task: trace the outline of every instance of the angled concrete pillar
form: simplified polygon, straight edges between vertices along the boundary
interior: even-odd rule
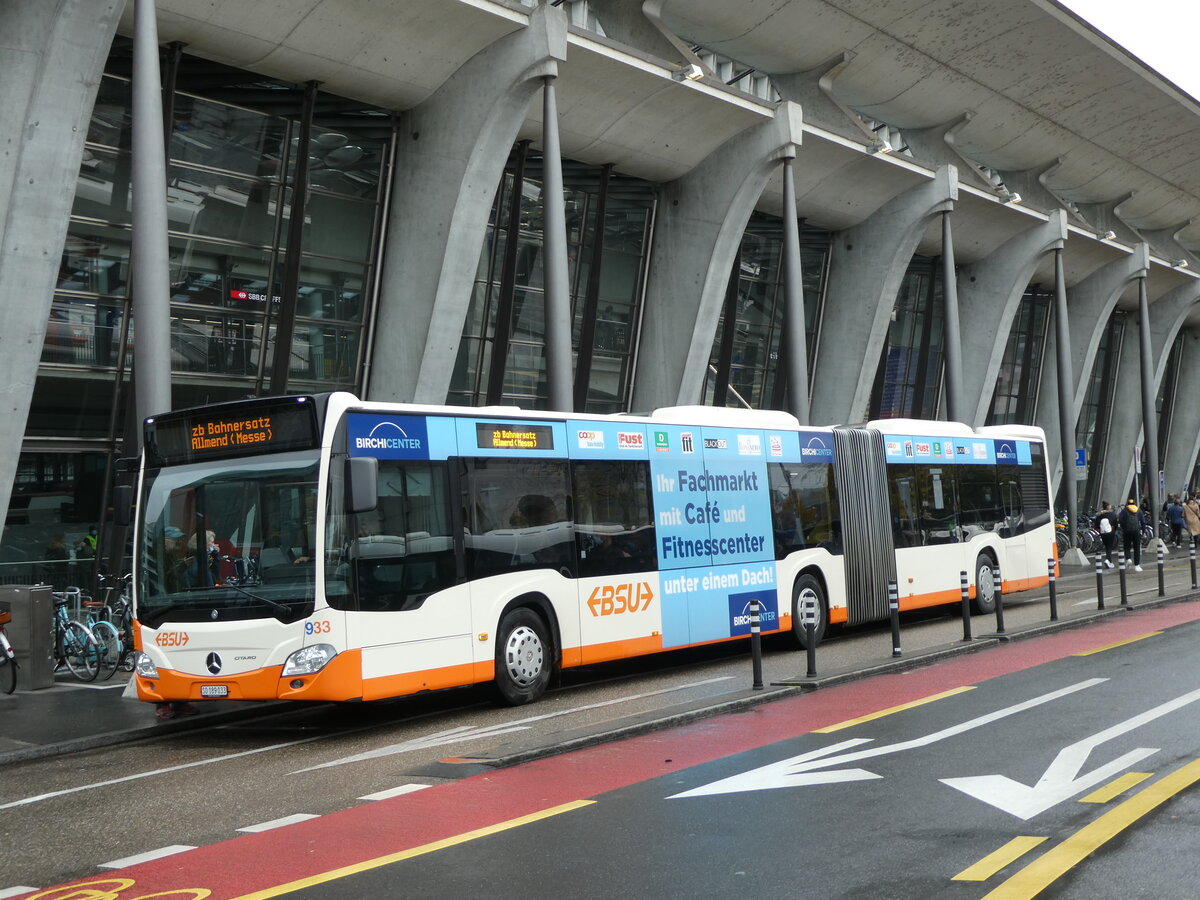
[[[1077,203],[1076,207],[1085,221],[1100,233],[1111,232],[1123,243],[1134,245],[1145,242],[1142,236],[1122,220],[1117,212],[1118,207],[1133,197],[1131,192],[1111,200],[1094,204]]]
[[[1200,453],[1200,404],[1191,391],[1177,392],[1173,410],[1170,433],[1165,447],[1160,449],[1163,455],[1165,476],[1168,490],[1177,492],[1182,490],[1186,483],[1193,491],[1200,489],[1200,485],[1192,484],[1191,480],[1197,457]],[[1184,378],[1190,378],[1195,367],[1188,361],[1200,360],[1200,330],[1189,328],[1184,331],[1183,340]]]
[[[956,167],[961,183],[987,190],[995,191],[998,187],[984,176],[975,163],[959,152],[956,146],[955,133],[971,121],[973,113],[965,112],[950,121],[922,129],[904,129],[903,136],[914,157],[931,168],[949,165]]]
[[[1000,174],[1006,186],[1012,191],[1021,195],[1023,204],[1036,209],[1049,210],[1064,209],[1072,224],[1087,226],[1088,224],[1082,217],[1066,209],[1066,201],[1048,188],[1045,183],[1046,176],[1061,165],[1063,158],[1058,157],[1044,164],[1027,170],[1000,170]]]
[[[1114,395],[1110,400],[1111,411],[1106,446],[1104,450],[1101,488],[1109,499],[1127,488],[1134,474],[1133,448],[1142,442],[1144,433],[1140,373],[1140,331],[1131,320],[1126,326]],[[1150,306],[1150,336],[1153,390],[1155,395],[1166,372],[1172,346],[1185,320],[1200,299],[1200,283],[1189,282],[1155,299]],[[1195,438],[1195,427],[1187,421],[1194,415],[1200,422],[1200,406],[1193,391],[1187,389],[1190,369],[1189,358],[1185,344],[1183,390],[1177,393],[1171,431],[1173,439],[1178,426],[1184,430],[1180,444],[1176,444],[1176,457],[1184,456],[1183,446],[1191,447]],[[1177,466],[1186,472],[1168,471],[1166,448],[1159,449],[1168,492],[1178,492],[1191,473],[1191,462]]]
[[[1067,236],[1066,213],[1060,209],[1051,213],[1049,219],[1013,237],[986,257],[959,270],[958,285],[964,365],[963,380],[967,407],[971,410],[970,425],[983,425],[991,405],[999,370],[1013,322],[1032,275],[1045,254],[1062,245]]]
[[[1128,285],[1147,271],[1149,264],[1148,246],[1139,243],[1131,254],[1099,268],[1086,278],[1068,289],[1071,341],[1070,356],[1074,383],[1068,392],[1073,399],[1070,417],[1071,423],[1077,423],[1084,397],[1084,389],[1090,376],[1100,340],[1121,295]],[[1047,452],[1056,490],[1060,482],[1063,462],[1060,447],[1059,415],[1055,399],[1058,395],[1058,379],[1055,367],[1043,364],[1038,406],[1035,423],[1045,430],[1047,437]],[[1057,351],[1056,339],[1052,333],[1048,339],[1044,360],[1052,359]]]
[[[728,140],[685,176],[663,187],[658,204],[632,404],[632,409],[646,411],[661,406],[699,403],[729,274],[749,218],[769,178],[785,155],[795,155],[802,129],[799,105],[785,101],[777,107],[775,117]]]
[[[546,76],[556,76],[558,62],[566,58],[567,19],[562,9],[543,4],[531,12],[528,27],[504,37],[468,61],[428,99],[403,115],[399,131],[378,316],[365,393],[372,399],[441,403],[446,399],[490,210],[505,164],[531,101],[539,96]]]
[[[123,0],[6,0],[0,4],[0,299],[0,467],[0,507],[7,508],[43,345],[85,139],[97,89],[124,4]]]
[[[606,36],[669,62],[684,66],[696,66],[706,74],[711,74],[688,44],[668,29],[661,21],[661,8],[665,0],[590,0],[588,7],[600,24]]]
[[[952,208],[957,196],[957,173],[953,166],[944,166],[929,181],[889,201],[864,222],[835,236],[832,245],[829,278],[814,370],[811,409],[812,423],[820,425],[863,421],[867,414],[871,391],[899,286],[920,240],[933,216]]]
[[[849,139],[864,142],[869,146],[882,149],[883,142],[861,117],[839,100],[834,89],[836,79],[854,57],[853,52],[841,51],[812,69],[793,73],[771,75],[771,81],[783,100],[798,102],[803,110],[805,120]]]

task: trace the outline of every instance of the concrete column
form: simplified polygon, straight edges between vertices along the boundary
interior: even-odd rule
[[[958,281],[963,357],[969,361],[963,372],[964,395],[969,415],[968,423],[979,427],[984,424],[993,399],[996,381],[1010,332],[1022,298],[1038,265],[1045,254],[1063,245],[1067,236],[1066,213],[1056,209],[1045,223],[1038,224],[1015,236],[984,258],[961,268]]]
[[[1180,491],[1191,479],[1197,457],[1200,453],[1200,405],[1191,392],[1177,393],[1175,405],[1172,411],[1172,425],[1166,446],[1162,448],[1165,476],[1169,490]],[[1194,361],[1200,360],[1200,330],[1189,328],[1183,334],[1183,378],[1191,378],[1196,369]],[[1191,484],[1193,491],[1200,486]]]
[[[1076,424],[1082,407],[1084,388],[1091,373],[1100,340],[1119,299],[1129,284],[1147,270],[1149,265],[1148,248],[1142,243],[1129,255],[1100,268],[1067,290],[1071,336],[1071,369],[1074,383],[1068,387],[1073,400],[1070,411],[1070,421]],[[1043,362],[1038,406],[1035,423],[1046,431],[1047,439],[1046,448],[1055,491],[1059,485],[1063,469],[1058,409],[1054,400],[1058,395],[1058,379],[1056,367]],[[1057,351],[1056,339],[1052,331],[1042,360],[1053,360]]]
[[[967,413],[964,401],[962,348],[959,301],[950,211],[945,211],[941,215],[942,221],[943,319],[943,337],[946,403],[947,418],[953,421],[965,421]]]
[[[1134,474],[1133,449],[1142,441],[1144,434],[1141,362],[1141,327],[1135,329],[1131,319],[1126,327],[1114,393],[1105,403],[1111,408],[1106,447],[1092,450],[1102,453],[1101,491],[1116,504],[1116,495],[1127,490]],[[1186,389],[1191,360],[1200,359],[1200,355],[1188,355],[1191,344],[1185,341],[1182,383],[1186,388],[1177,392],[1168,447],[1159,448],[1168,492],[1178,492],[1189,475],[1196,456],[1194,448],[1200,423],[1200,407],[1193,392]],[[1175,338],[1200,297],[1200,283],[1189,282],[1155,299],[1150,306],[1151,401],[1155,398],[1165,373]],[[1195,332],[1189,332],[1192,341],[1198,340]]]
[[[803,293],[799,227],[795,211],[796,205],[792,157],[785,157],[783,164],[784,271],[785,305],[783,332],[786,336],[788,351],[784,366],[787,376],[788,408],[802,425],[810,425],[810,408],[805,305]]]
[[[99,81],[125,0],[6,0],[0,4],[0,299],[0,328],[4,351],[0,356],[0,505],[7,508],[43,345],[85,139]]]
[[[688,174],[662,187],[658,205],[632,403],[632,409],[645,411],[663,406],[699,403],[730,270],[748,220],[768,180],[783,157],[795,153],[803,128],[798,104],[780,103],[773,118],[726,141]]]
[[[572,323],[568,274],[568,258],[562,171],[554,77],[547,76],[543,90],[543,142],[544,152],[543,175],[544,325],[544,355],[549,393],[549,408],[561,411],[573,411]]]
[[[870,395],[899,286],[920,240],[933,217],[952,207],[957,198],[957,172],[953,166],[940,167],[930,181],[889,201],[864,222],[835,236],[831,250],[830,271],[813,378],[811,413],[813,423],[823,425],[862,421],[867,415]]]
[[[170,285],[166,183],[166,161],[155,0],[135,0],[135,29],[132,92],[132,217],[131,266],[132,307],[136,328],[133,368],[136,410],[139,424],[152,415],[171,410]],[[141,446],[141,430],[137,441]]]
[[[440,403],[446,399],[491,206],[507,159],[529,106],[566,56],[567,19],[564,10],[544,4],[531,11],[528,27],[505,37],[470,59],[429,98],[401,117],[375,339],[364,391],[370,399]]]

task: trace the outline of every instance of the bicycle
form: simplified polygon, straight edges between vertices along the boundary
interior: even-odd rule
[[[67,608],[74,600],[78,600],[80,593],[78,587],[61,592],[51,592],[54,604],[53,622],[54,630],[53,645],[57,664],[64,665],[80,682],[94,682],[99,674],[99,650],[96,637],[84,624],[69,617]]]
[[[132,672],[134,668],[132,606],[130,594],[131,575],[118,576],[101,573],[98,577],[98,585],[103,598],[99,614],[102,619],[114,625],[121,643],[121,655],[118,667],[127,672]]]
[[[98,674],[96,679],[102,681],[110,679],[120,665],[124,656],[122,640],[115,626],[105,617],[105,613],[112,614],[104,602],[93,600],[90,595],[77,588],[80,607],[84,615],[84,624],[92,633],[96,640]]]
[[[18,666],[13,648],[8,638],[5,627],[11,620],[11,613],[6,610],[0,610],[0,693],[9,694],[14,692],[17,681],[17,671]]]

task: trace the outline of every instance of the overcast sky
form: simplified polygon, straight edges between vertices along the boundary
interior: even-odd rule
[[[1200,99],[1200,54],[1196,39],[1200,26],[1200,3],[1195,0],[1058,0],[1064,5],[1195,98]]]

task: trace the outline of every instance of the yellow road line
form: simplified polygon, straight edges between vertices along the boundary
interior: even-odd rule
[[[1160,631],[1155,631],[1149,633],[1130,638],[1092,649],[1088,651],[1084,651],[1073,654],[1075,656],[1088,656],[1123,646],[1154,636],[1164,633]]]
[[[822,728],[816,729],[811,733],[830,733],[893,714],[904,710],[913,708],[961,693],[975,689],[975,686],[963,686],[907,703]]]
[[[1166,801],[1200,780],[1200,759],[1197,759],[1161,779],[1110,810],[1022,869],[985,896],[982,900],[1029,900],[1122,831]]]
[[[986,881],[997,872],[1048,839],[1047,837],[1025,836],[1018,836],[1003,846],[953,877],[951,880],[964,881]]]
[[[302,889],[447,848],[594,804],[592,800],[579,800],[433,842],[373,859],[364,861],[238,897],[234,900],[265,900]]]
[[[1132,787],[1151,777],[1152,773],[1141,773],[1129,772],[1082,798],[1078,802],[1095,803],[1106,803]]]

